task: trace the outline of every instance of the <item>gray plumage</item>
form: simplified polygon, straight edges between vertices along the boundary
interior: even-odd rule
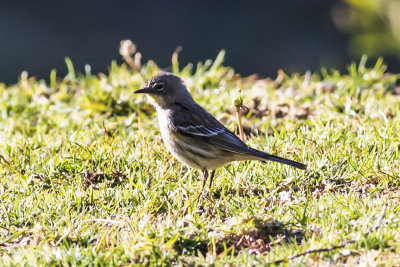
[[[207,170],[213,170],[226,164],[233,161],[248,160],[269,160],[290,165],[300,169],[307,168],[304,164],[269,154],[249,147],[233,133],[225,127],[207,111],[195,102],[186,88],[181,79],[173,74],[162,72],[151,78],[146,85],[146,86],[134,93],[146,93],[157,112],[161,134],[165,144],[170,152],[180,161],[186,165],[193,168],[202,170],[206,180],[208,175]]]

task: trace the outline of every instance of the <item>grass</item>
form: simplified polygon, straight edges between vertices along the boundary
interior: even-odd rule
[[[242,78],[230,68],[222,65],[224,53],[215,60],[179,68],[176,53],[173,58],[173,70],[184,79],[195,99],[232,130],[238,130],[232,102],[240,89],[248,111],[242,118],[248,144],[255,148],[306,163],[309,169],[302,171],[275,163],[236,162],[217,170],[213,188],[195,204],[195,199],[201,186],[198,173],[180,164],[165,150],[157,125],[156,114],[145,98],[132,93],[161,69],[153,62],[148,62],[135,71],[112,61],[108,74],[92,75],[88,65],[84,74],[76,73],[71,61],[67,60],[68,76],[58,79],[56,71],[51,71],[49,84],[23,73],[18,84],[8,86],[0,84],[0,265],[14,266],[27,265],[209,265],[264,265],[312,250],[328,248],[328,252],[310,253],[289,260],[289,265],[400,265],[400,207],[399,202],[400,98],[396,84],[400,75],[387,73],[381,59],[372,67],[366,67],[366,57],[358,64],[350,64],[346,75],[334,70],[288,75],[281,71],[276,79],[258,79],[254,76]],[[341,248],[329,249],[343,244]]]

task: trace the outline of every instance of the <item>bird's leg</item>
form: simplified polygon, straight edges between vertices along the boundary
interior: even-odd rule
[[[211,194],[211,189],[213,180],[215,173],[216,170],[213,170],[211,173],[209,187],[210,192]]]
[[[203,169],[202,172],[203,179],[202,183],[202,187],[200,192],[197,198],[197,200],[199,199],[204,189],[206,182],[208,178],[208,173],[207,169]]]
[[[203,178],[202,187],[200,193],[201,194],[203,192],[206,182],[208,178],[208,173],[207,169],[205,169],[201,172],[203,173]]]

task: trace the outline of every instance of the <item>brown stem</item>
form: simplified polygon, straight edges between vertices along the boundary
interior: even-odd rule
[[[245,141],[245,139],[242,123],[241,121],[242,115],[240,111],[240,107],[238,110],[236,107],[236,112],[238,124],[239,131],[240,137],[242,141]]]

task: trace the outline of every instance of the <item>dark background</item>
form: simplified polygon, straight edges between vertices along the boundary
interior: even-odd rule
[[[225,63],[244,75],[257,73],[261,76],[275,76],[279,67],[288,72],[300,72],[317,70],[322,66],[344,70],[351,59],[347,51],[348,37],[334,26],[331,15],[332,7],[336,1],[324,0],[302,0],[200,1],[129,1],[121,0],[99,1],[91,0],[49,1],[0,1],[0,81],[8,83],[16,83],[21,72],[26,69],[30,76],[47,79],[52,68],[58,69],[57,76],[64,76],[66,72],[65,57],[70,57],[76,68],[81,72],[85,64],[91,65],[93,73],[106,72],[112,58],[122,62],[118,51],[121,39],[131,39],[137,46],[143,56],[142,63],[153,58],[162,68],[170,65],[172,53],[177,46],[181,45],[183,49],[179,56],[180,65],[216,57],[221,48],[227,51]]]

